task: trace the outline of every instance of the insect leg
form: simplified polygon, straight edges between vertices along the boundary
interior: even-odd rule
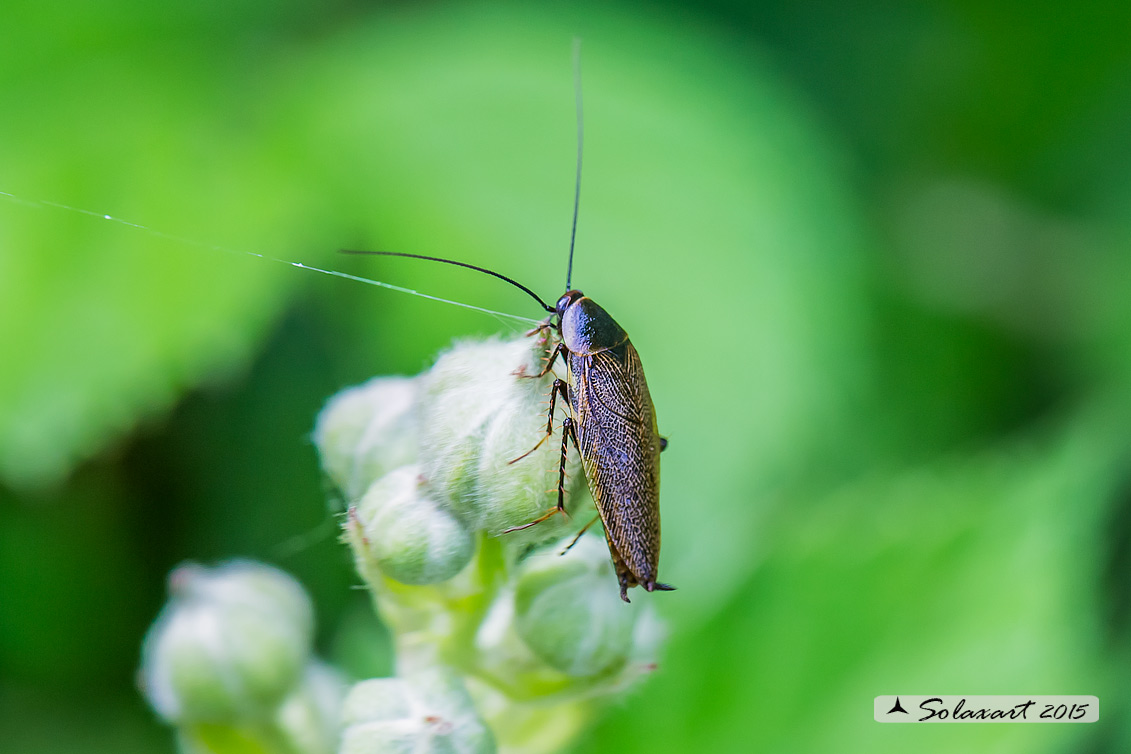
[[[516,376],[523,378],[540,378],[549,373],[559,355],[564,355],[568,353],[568,350],[563,343],[558,342],[554,347],[542,370],[536,374],[528,374],[521,370],[516,372]]]
[[[555,514],[560,512],[565,513],[564,509],[560,509],[556,506],[549,509],[546,513],[534,520],[526,524],[506,529],[501,533],[504,534],[522,530],[532,527],[547,520]]]
[[[569,403],[568,388],[565,382],[559,379],[555,379],[551,391],[551,396],[549,409],[547,417],[547,425],[545,434],[534,447],[520,456],[508,462],[508,465],[516,463],[534,452],[552,435],[553,427],[553,420],[556,403],[557,398],[559,394]]]
[[[599,516],[595,516],[590,522],[586,524],[563,550],[559,555],[565,555],[579,541],[582,536],[599,518]]]
[[[562,427],[562,436],[561,457],[559,471],[558,494],[558,500],[557,509],[565,514],[564,498],[566,469],[568,454],[568,441],[572,439],[575,449],[579,451],[574,424],[572,417],[568,417],[563,420]]]
[[[544,320],[535,327],[525,333],[526,337],[530,337],[543,332],[553,329],[552,320],[552,315]]]
[[[639,584],[625,563],[610,536],[608,529],[606,529],[606,539],[620,588],[620,597],[625,603],[630,603],[627,593],[628,589]]]
[[[559,471],[558,496],[558,501],[556,506],[549,509],[546,513],[534,520],[524,525],[509,528],[501,532],[504,534],[529,528],[545,521],[558,512],[568,517],[564,504],[564,493],[565,473],[568,449],[568,443],[571,439],[577,450],[578,444],[572,418],[568,417],[563,420],[562,428],[563,434],[561,459]]]

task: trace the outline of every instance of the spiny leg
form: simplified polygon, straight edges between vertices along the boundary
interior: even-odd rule
[[[551,390],[551,394],[549,410],[547,416],[547,426],[545,435],[541,438],[535,446],[525,453],[518,457],[508,462],[508,465],[513,464],[532,454],[552,435],[553,428],[552,427],[557,398],[559,394],[569,403],[568,387],[562,379],[555,379]]]
[[[584,526],[564,549],[558,554],[563,557],[580,539],[585,532],[599,519],[599,515],[594,517],[591,521]]]
[[[638,581],[635,577],[618,550],[607,527],[605,531],[606,540],[620,589],[620,597],[625,603],[630,603],[627,593],[628,589],[638,585]]]
[[[502,534],[505,534],[527,529],[545,521],[560,511],[564,514],[565,513],[564,509],[560,509],[556,506],[549,509],[546,513],[534,520],[528,523],[503,530]]]
[[[606,529],[606,537],[618,582],[620,589],[620,598],[626,603],[631,603],[627,595],[627,590],[638,583],[627,566],[612,541]]]
[[[520,367],[519,371],[515,371],[515,375],[521,378],[541,378],[550,372],[559,355],[565,355],[570,353],[563,343],[559,341],[554,347],[544,366],[540,372],[536,374],[527,374],[524,367]]]
[[[554,314],[542,321],[536,326],[525,333],[525,336],[530,337],[554,328],[552,322]]]
[[[526,529],[536,525],[548,519],[555,514],[560,512],[568,517],[564,503],[566,469],[568,454],[568,442],[572,440],[575,448],[580,453],[573,420],[570,416],[563,420],[562,427],[562,435],[561,458],[559,470],[558,493],[557,505],[538,518],[524,525],[509,528],[501,532],[504,534]]]
[[[572,440],[575,449],[580,454],[576,434],[575,425],[572,417],[568,417],[563,420],[562,427],[563,438],[562,436],[561,457],[559,471],[558,496],[557,509],[565,513],[564,499],[566,470],[568,455],[568,441]]]

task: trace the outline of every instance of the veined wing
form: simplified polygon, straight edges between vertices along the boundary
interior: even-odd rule
[[[658,508],[660,448],[654,410],[638,353],[628,340],[616,347],[590,355],[570,355],[570,368],[574,382],[571,392],[577,435],[587,479],[610,540],[638,582],[655,581],[660,545],[660,525]]]

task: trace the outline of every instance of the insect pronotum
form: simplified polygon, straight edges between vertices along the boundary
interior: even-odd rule
[[[569,443],[580,453],[582,465],[603,526],[620,587],[621,598],[628,603],[627,589],[639,585],[649,591],[674,589],[657,581],[661,537],[659,508],[660,456],[668,442],[659,435],[654,409],[639,356],[627,333],[601,306],[570,285],[579,206],[583,137],[579,50],[575,42],[574,54],[577,121],[577,153],[574,204],[565,292],[552,307],[529,288],[497,272],[471,264],[448,259],[398,252],[342,250],[346,253],[404,257],[444,263],[472,269],[506,281],[534,298],[551,315],[527,335],[548,331],[558,336],[545,366],[534,378],[547,375],[559,356],[567,362],[568,380],[555,379],[551,390],[546,432],[535,448],[552,435],[555,406],[560,396],[567,403],[569,415],[561,422],[562,448],[557,505],[535,520],[507,532],[533,526],[560,512],[564,513],[564,474]]]

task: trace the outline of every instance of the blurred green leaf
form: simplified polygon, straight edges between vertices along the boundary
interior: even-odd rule
[[[59,481],[78,460],[88,457],[144,419],[166,410],[188,387],[238,371],[273,320],[293,279],[245,255],[217,253],[209,245],[285,255],[310,236],[313,216],[302,181],[264,149],[263,121],[270,122],[269,89],[252,71],[230,78],[239,49],[173,45],[155,56],[143,34],[90,58],[82,47],[65,48],[53,66],[30,78],[12,67],[2,71],[7,100],[22,102],[0,121],[0,189],[18,196],[0,204],[0,352],[7,355],[0,377],[0,477],[15,487],[32,488]],[[113,34],[114,11],[99,22]],[[88,211],[82,214],[53,206],[52,201]],[[104,212],[128,221],[125,225],[100,218]],[[183,244],[169,238],[180,234],[197,241]],[[127,226],[139,222],[152,232]],[[328,253],[326,243],[312,247]]]

